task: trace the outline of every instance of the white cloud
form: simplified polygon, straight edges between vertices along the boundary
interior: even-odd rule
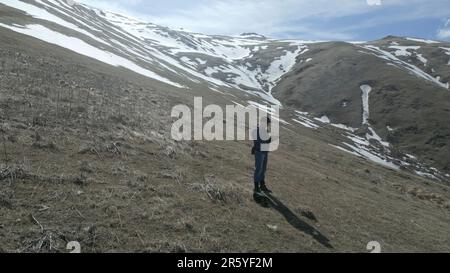
[[[137,17],[145,15],[143,14],[136,13],[133,9],[137,7],[138,5],[143,3],[145,1],[139,0],[114,0],[110,1],[104,0],[74,0],[77,2],[85,4],[102,10],[133,15]]]
[[[445,24],[443,28],[438,29],[437,33],[437,37],[441,39],[449,39],[450,37],[450,19],[448,19]]]
[[[333,18],[361,13],[365,12],[372,9],[365,1],[345,0],[336,1],[322,0],[280,0],[276,1],[270,0],[211,0],[205,3],[201,3],[197,5],[193,4],[191,8],[183,9],[178,9],[174,8],[171,13],[160,15],[156,15],[152,18],[155,23],[166,25],[173,27],[181,27],[200,32],[212,34],[226,34],[230,35],[239,34],[243,32],[258,32],[270,36],[291,32],[302,33],[306,33],[319,39],[323,38],[332,39],[347,39],[351,38],[351,34],[345,33],[337,33],[333,31],[319,30],[304,22],[311,18]]]
[[[371,6],[376,5],[382,5],[382,4],[381,0],[367,0],[367,4]]]
[[[450,38],[450,28],[445,28],[447,29],[439,29],[437,34],[438,38],[442,39],[446,39]]]
[[[327,0],[191,0],[155,0],[151,1],[135,0],[78,0],[103,9],[130,14],[144,20],[174,28],[182,28],[193,31],[210,34],[236,35],[245,32],[255,32],[274,37],[304,36],[310,39],[335,39],[344,40],[353,39],[359,30],[372,27],[379,27],[391,23],[426,18],[444,18],[450,16],[448,0],[340,0],[333,1]],[[354,22],[337,26],[330,22],[337,18],[343,18],[350,16],[359,16]],[[387,8],[395,8],[399,13],[395,16],[372,16],[371,11],[380,15]]]

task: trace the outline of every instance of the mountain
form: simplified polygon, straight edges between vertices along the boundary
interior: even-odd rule
[[[273,102],[272,96],[266,94],[274,87],[274,83],[294,65],[296,56],[307,48],[300,41],[287,41],[269,40],[256,34],[244,34],[238,37],[211,36],[181,31],[177,31],[114,13],[102,11],[79,4],[68,5],[65,1],[31,1],[33,2],[9,1],[2,1],[6,15],[2,26],[69,49],[81,54],[115,66],[120,66],[180,88],[196,89],[198,85],[206,85],[214,89],[220,88],[225,90],[234,89],[261,96]],[[27,15],[24,23],[19,14]]]
[[[378,41],[353,43],[271,39],[255,33],[245,33],[236,37],[202,34],[176,30],[69,1],[55,0],[25,1],[0,0],[0,51],[2,63],[0,77],[0,130],[2,134],[0,176],[0,250],[33,252],[64,251],[67,240],[78,240],[88,252],[107,251],[286,251],[291,252],[364,251],[368,241],[381,240],[385,249],[392,251],[448,251],[449,169],[450,43],[390,36]],[[252,158],[249,152],[251,143],[241,142],[177,142],[171,139],[171,108],[178,104],[193,105],[193,96],[203,96],[204,103],[253,105],[263,109],[272,104],[281,105],[281,147],[271,157],[269,182],[277,194],[274,209],[264,211],[251,201]]]
[[[302,58],[312,60],[308,62],[299,62],[277,87],[274,91],[278,99],[287,105],[310,112],[317,117],[326,116],[336,123],[342,123],[350,127],[359,128],[363,125],[362,111],[361,86],[366,85],[371,86],[370,101],[370,114],[369,123],[381,138],[404,152],[419,155],[425,160],[440,167],[448,173],[449,161],[450,126],[448,122],[450,107],[449,75],[450,71],[447,54],[448,44],[436,42],[389,37],[382,40],[364,44],[334,43],[325,43],[310,45],[310,50]]]

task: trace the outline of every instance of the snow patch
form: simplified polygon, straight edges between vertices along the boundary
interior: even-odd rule
[[[403,56],[408,57],[412,56],[412,53],[408,51],[410,50],[415,51],[421,48],[419,47],[421,46],[390,46],[389,48],[395,49],[394,55],[399,56]]]
[[[352,151],[369,160],[380,165],[397,170],[401,169],[400,168],[400,167],[394,164],[393,162],[389,161],[382,155],[371,152],[367,150],[361,146],[354,146],[347,143],[343,143],[348,147],[352,150]]]
[[[330,145],[340,150],[356,156],[361,157],[380,165],[396,170],[400,170],[400,167],[395,164],[387,159],[385,156],[381,155],[369,150],[364,144],[356,144],[354,145],[345,142],[341,143],[344,144],[347,148],[340,147],[335,145]]]
[[[372,90],[372,87],[368,85],[361,85],[360,88],[362,92],[362,98],[363,110],[363,114],[362,121],[363,119],[363,124],[368,124],[369,116],[370,118],[369,109],[369,95]]]
[[[369,133],[366,134],[366,138],[369,140],[373,139],[374,140],[378,141],[379,143],[385,147],[390,147],[390,146],[389,142],[383,141],[381,137],[377,134],[373,128],[369,126],[368,131],[369,129]]]
[[[269,84],[269,94],[275,86],[278,81],[287,73],[292,69],[296,62],[296,56],[303,54],[308,51],[308,47],[299,45],[296,51],[290,52],[292,51],[286,51],[286,54],[282,56],[277,60],[273,61],[270,66],[264,74],[266,74],[260,79],[267,81]]]
[[[367,45],[363,47],[375,53],[374,55],[382,59],[389,61],[393,65],[397,67],[402,69],[406,69],[409,73],[418,77],[434,83],[448,90],[449,88],[449,83],[443,83],[437,80],[432,76],[423,71],[417,67],[401,60],[392,54],[375,46]]]
[[[425,65],[427,65],[428,61],[423,55],[416,52],[418,50],[422,47],[418,46],[390,46],[389,48],[395,49],[394,55],[400,57],[410,57],[414,56],[421,62]]]
[[[428,40],[416,38],[405,38],[408,40],[412,41],[425,43],[429,44],[433,44],[440,43],[439,41]]]
[[[425,178],[434,179],[438,179],[435,175],[428,173],[420,171],[416,171],[415,173],[420,176]]]
[[[423,63],[425,65],[427,65],[428,61],[424,56],[423,58],[423,54],[416,54],[417,59]]]
[[[450,48],[441,47],[439,47],[445,51],[445,54],[450,56]],[[450,59],[448,62],[448,65],[450,65]]]
[[[325,115],[320,118],[313,118],[318,121],[326,124],[330,124],[331,122],[329,118]]]
[[[358,129],[354,128],[353,128],[343,124],[335,124],[331,123],[330,125],[337,128],[345,130],[350,132],[354,132]]]
[[[295,119],[291,119],[295,122],[298,123],[307,128],[313,129],[315,129],[313,130],[321,128],[310,118],[309,113],[305,112],[297,111],[295,111],[297,118]]]
[[[15,0],[0,0],[0,3],[20,10],[35,18],[45,20],[59,25],[84,35],[96,41],[106,45],[110,45],[87,31],[54,15],[50,13],[44,9],[38,7],[21,1]]]
[[[54,31],[40,25],[28,25],[22,28],[0,24],[1,26],[12,30],[44,41],[53,44],[57,45],[97,60],[104,63],[117,67],[123,67],[130,70],[153,79],[157,80],[176,87],[184,88],[184,86],[158,75],[153,72],[135,64],[127,59],[123,58],[105,50],[101,50],[77,38],[67,36]]]

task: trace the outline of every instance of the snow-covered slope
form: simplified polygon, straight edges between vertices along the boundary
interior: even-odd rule
[[[370,126],[365,137],[360,135],[356,134],[357,128],[353,128],[340,124],[334,124],[325,116],[321,118],[314,118],[310,113],[298,111],[297,110],[291,120],[296,124],[312,130],[318,130],[323,132],[327,132],[335,137],[329,145],[344,152],[364,159],[387,168],[395,170],[407,170],[420,176],[436,180],[449,182],[450,176],[444,172],[440,171],[433,167],[423,163],[416,156],[409,154],[403,154],[393,151],[391,144],[381,139]],[[366,86],[364,89],[367,91],[369,90]]]
[[[421,54],[417,53],[417,50],[420,49],[420,46],[389,46],[388,49],[392,51],[384,50],[376,46],[371,45],[367,45],[363,47],[368,49],[374,53],[378,57],[387,61],[387,64],[398,67],[398,68],[407,70],[409,73],[418,77],[434,83],[443,88],[449,89],[450,85],[447,81],[446,83],[441,82],[440,77],[434,77],[417,66],[401,59],[401,57],[405,58],[409,60],[413,57],[420,61],[422,66],[427,66],[428,60]]]
[[[8,18],[8,22],[1,22],[1,26],[74,51],[81,54],[115,66],[120,66],[179,88],[192,88],[197,84],[205,84],[214,89],[238,89],[260,97],[272,103],[279,104],[271,95],[271,90],[279,79],[292,68],[296,61],[296,57],[309,49],[302,42],[273,40],[257,35],[244,35],[237,37],[213,36],[174,30],[115,13],[103,11],[72,1],[56,0],[19,1],[15,0],[0,0],[0,4],[23,12],[26,18]]]

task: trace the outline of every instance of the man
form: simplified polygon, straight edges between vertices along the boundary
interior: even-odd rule
[[[268,156],[269,152],[261,149],[261,144],[270,144],[272,140],[270,137],[268,140],[263,140],[261,137],[261,133],[264,132],[268,134],[270,129],[271,119],[267,116],[267,122],[259,122],[257,129],[253,132],[254,136],[254,145],[252,149],[252,153],[255,157],[254,187],[255,185],[254,192],[255,196],[262,195],[264,191],[266,193],[271,193],[272,191],[267,188],[265,180],[265,175],[267,168],[268,160]],[[267,127],[265,124],[263,123],[267,123]]]

